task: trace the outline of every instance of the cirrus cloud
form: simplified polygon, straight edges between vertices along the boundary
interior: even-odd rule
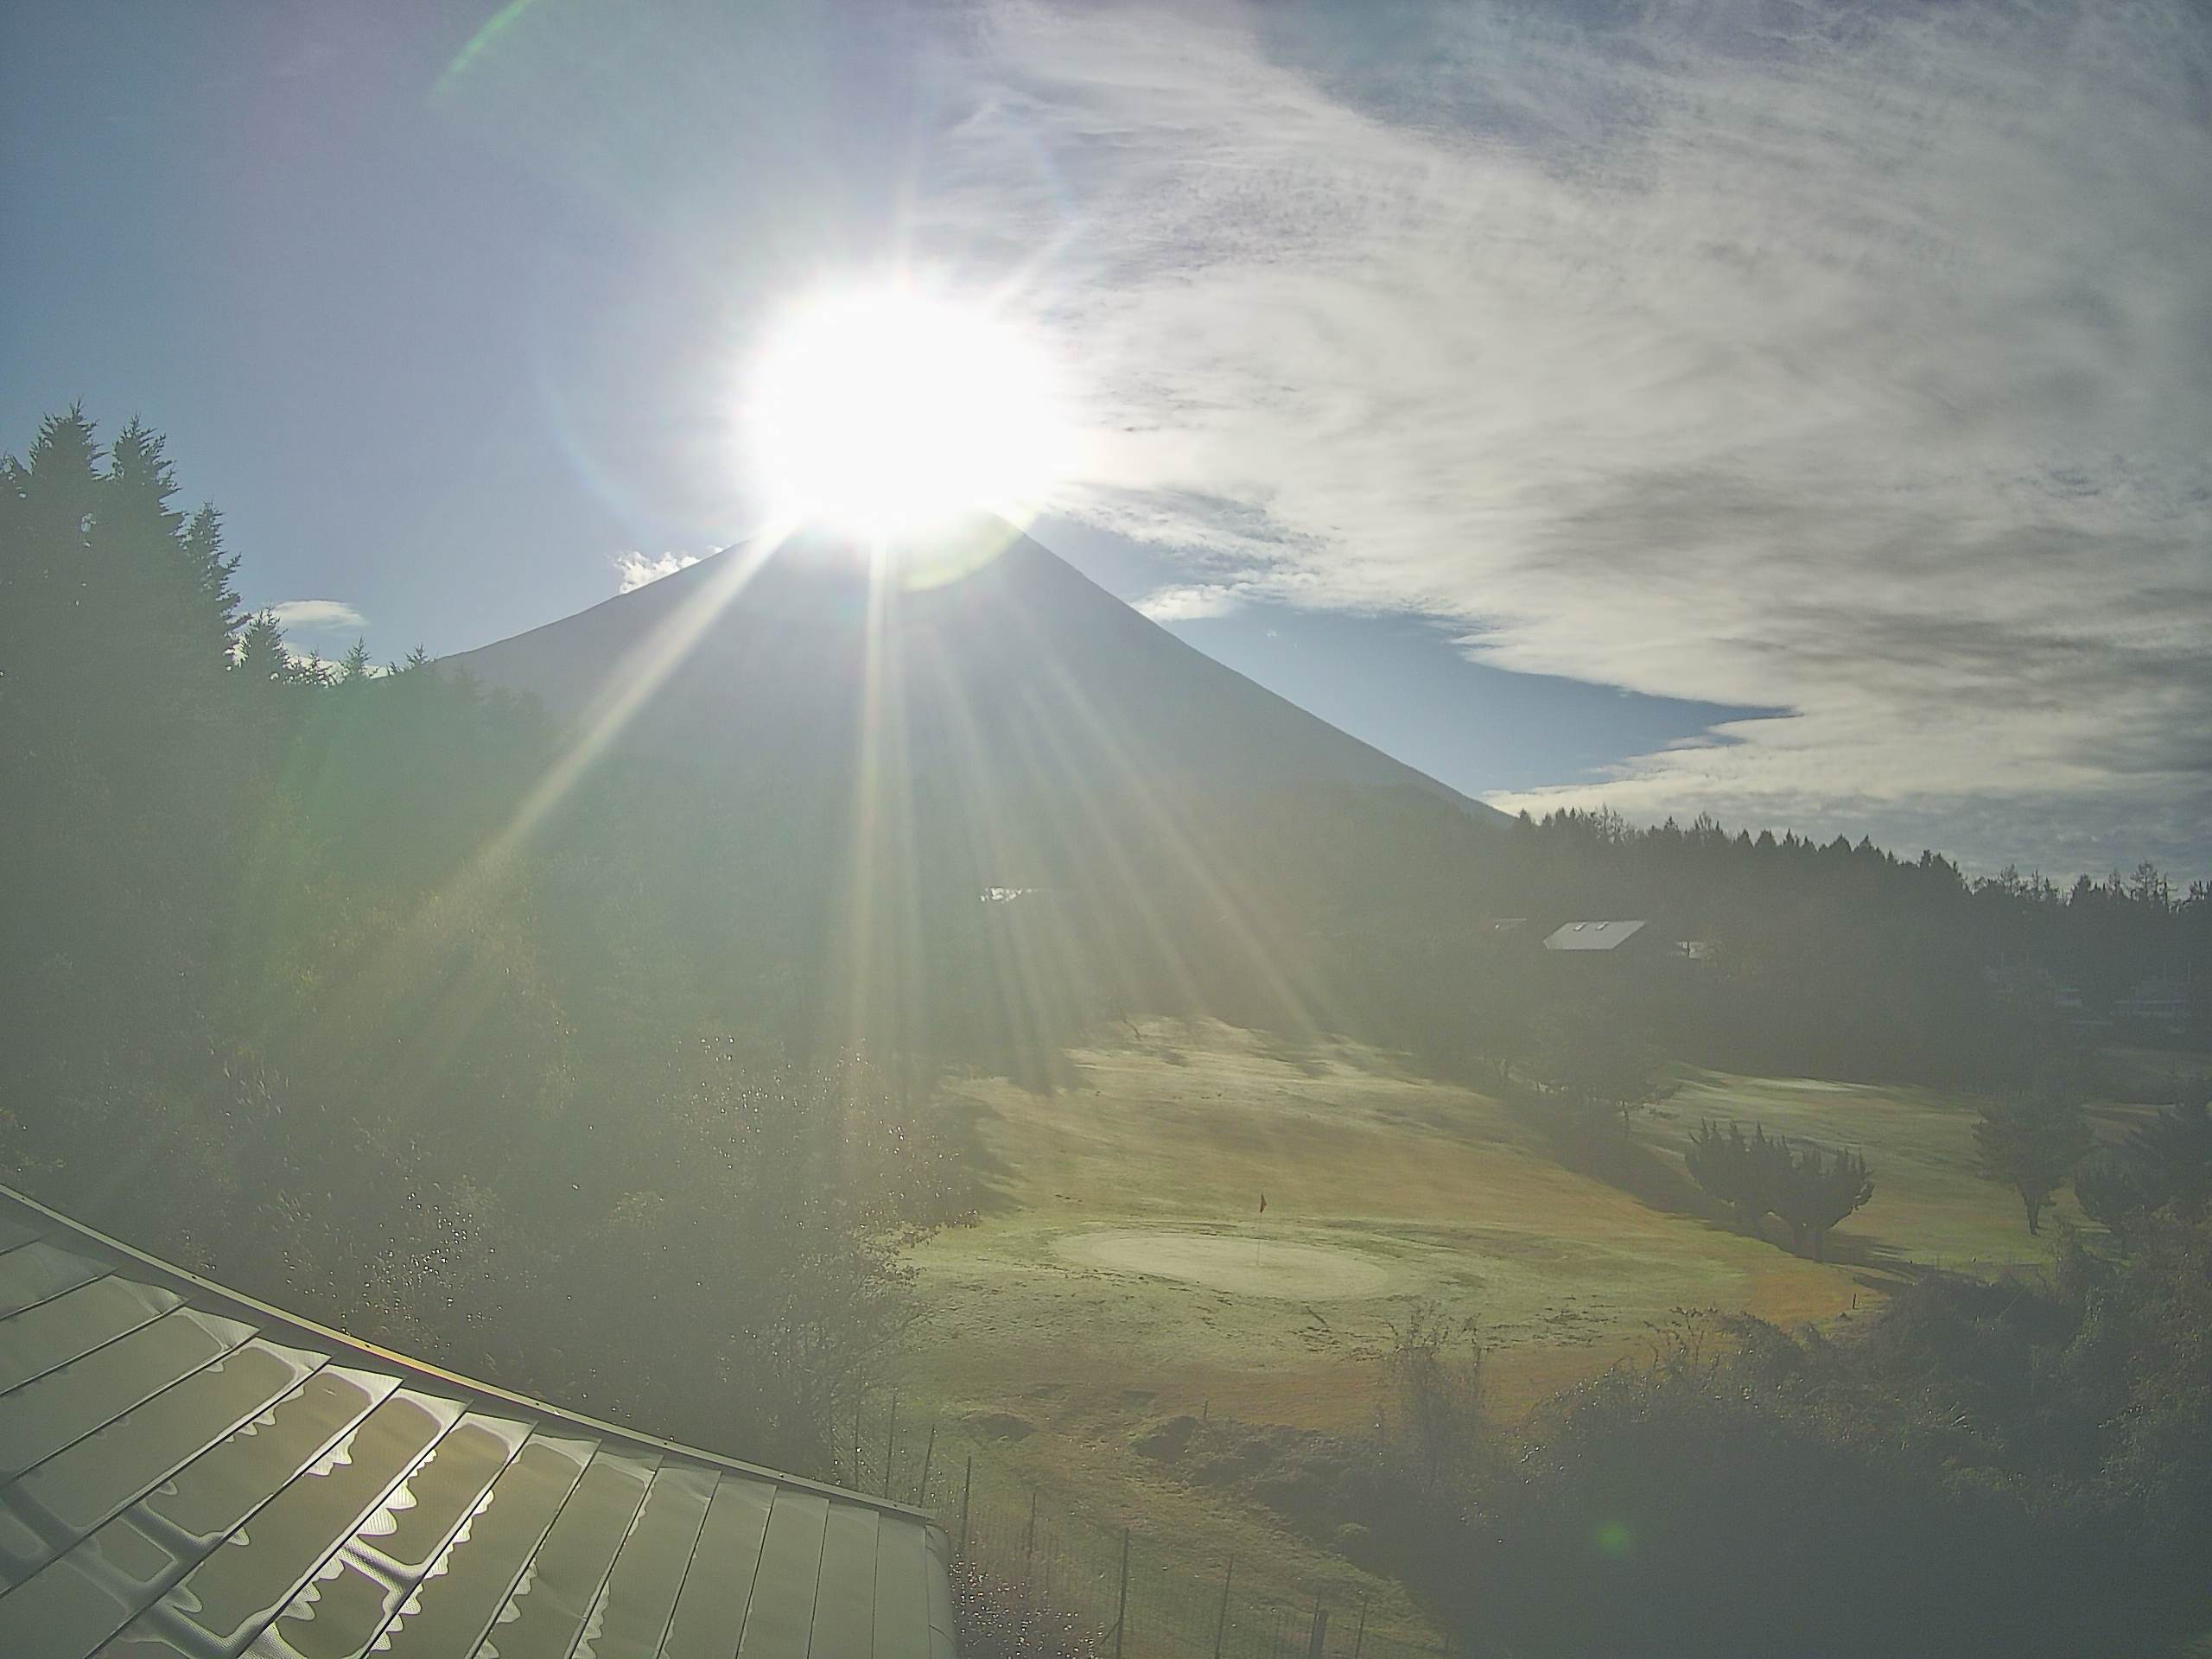
[[[1610,803],[1637,817],[1697,810],[2071,869],[2154,855],[2190,870],[2212,867],[2212,28],[2187,4],[1775,9],[1747,3],[1685,10],[1487,5],[1366,11],[999,7],[957,71],[965,114],[940,138],[918,208],[924,245],[949,260],[1029,259],[1031,306],[1086,366],[1090,464],[1065,510],[1199,562],[1206,582],[1153,596],[1170,609],[1223,590],[1330,608],[1411,611],[1463,623],[1462,648],[1487,663],[1663,695],[1792,710],[1631,760],[1608,779],[1499,798],[1508,807]]]

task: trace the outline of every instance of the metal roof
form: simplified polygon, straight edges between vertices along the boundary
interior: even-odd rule
[[[1545,950],[1563,951],[1601,951],[1613,950],[1648,925],[1644,920],[1573,921],[1562,925],[1544,939]]]
[[[149,1655],[326,1659],[366,1654],[494,1659],[665,1655],[671,1659],[955,1659],[946,1539],[923,1513],[620,1429],[421,1364],[290,1317],[138,1253],[0,1187],[0,1655],[29,1659]]]

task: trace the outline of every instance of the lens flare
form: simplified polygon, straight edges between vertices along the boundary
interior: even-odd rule
[[[1019,520],[1033,512],[1064,471],[1067,435],[1046,354],[1029,334],[1003,318],[903,285],[830,292],[795,307],[778,321],[756,365],[747,410],[753,464],[772,513],[787,523],[817,522],[880,540],[922,530],[980,509]]]

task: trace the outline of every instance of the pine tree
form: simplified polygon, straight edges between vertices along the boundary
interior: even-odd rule
[[[1790,1228],[1798,1249],[1817,1262],[1824,1260],[1826,1237],[1833,1227],[1870,1201],[1875,1188],[1864,1156],[1843,1150],[1827,1154],[1816,1145],[1792,1149],[1784,1141],[1784,1157],[1774,1197],[1773,1210]]]
[[[205,503],[192,516],[184,531],[183,546],[188,573],[204,610],[204,624],[210,638],[227,642],[235,637],[242,620],[241,602],[233,583],[238,556],[226,554],[223,543],[220,514],[212,503]]]
[[[1851,1152],[1826,1153],[1817,1146],[1796,1147],[1785,1137],[1768,1137],[1760,1125],[1749,1138],[1734,1122],[1725,1129],[1708,1121],[1694,1134],[1684,1157],[1689,1173],[1708,1194],[1730,1205],[1746,1230],[1756,1232],[1760,1218],[1771,1211],[1790,1227],[1796,1248],[1823,1260],[1826,1237],[1831,1229],[1872,1199],[1874,1185],[1864,1157]]]
[[[193,643],[187,620],[194,607],[192,573],[182,545],[183,516],[170,505],[177,486],[161,439],[135,419],[116,435],[88,535],[90,596],[111,658],[103,679],[120,696],[137,702],[157,685],[175,683],[185,669]],[[220,643],[210,640],[211,661]]]
[[[1685,1153],[1686,1167],[1699,1186],[1715,1200],[1730,1207],[1744,1230],[1755,1234],[1764,1214],[1772,1207],[1775,1143],[1766,1138],[1763,1126],[1755,1126],[1756,1138],[1745,1136],[1739,1125],[1732,1121],[1724,1129],[1713,1121],[1701,1122]]]
[[[99,448],[93,427],[79,409],[42,421],[26,463],[7,458],[0,481],[0,708],[13,711],[28,724],[13,737],[28,741],[37,722],[24,707],[29,701],[60,706],[69,701],[63,682],[83,666],[80,649],[88,606],[86,535],[99,495]]]
[[[236,670],[243,683],[257,688],[289,682],[292,664],[274,613],[265,610],[255,613],[248,621],[239,639],[236,657]]]

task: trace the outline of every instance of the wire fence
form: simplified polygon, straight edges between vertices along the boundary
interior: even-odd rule
[[[970,1448],[940,1435],[938,1421],[894,1396],[855,1411],[849,1444],[841,1448],[839,1478],[858,1489],[926,1510],[943,1525],[960,1566],[1028,1623],[1047,1620],[1059,1646],[1116,1659],[1437,1659],[1452,1652],[1448,1644],[1416,1642],[1370,1626],[1368,1602],[1322,1592],[1294,1601],[1266,1592],[1230,1556],[1209,1564],[1182,1548],[1085,1516],[1039,1489],[976,1463]]]

